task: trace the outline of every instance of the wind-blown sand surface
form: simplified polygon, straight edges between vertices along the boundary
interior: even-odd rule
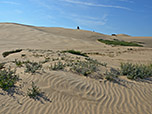
[[[138,38],[127,36],[120,35],[116,37],[106,35],[88,31],[59,28],[54,28],[38,27],[23,25],[12,23],[0,23],[0,63],[5,62],[5,68],[11,67],[12,69],[16,69],[16,72],[19,76],[21,80],[17,83],[15,87],[9,91],[4,91],[0,88],[0,114],[152,114],[152,78],[144,79],[136,81],[127,79],[125,76],[120,76],[117,81],[108,81],[102,76],[105,72],[111,68],[120,68],[120,62],[126,62],[146,64],[152,63],[152,38],[148,37],[142,38]],[[85,57],[71,54],[67,53],[62,53],[62,50],[68,50],[70,49],[78,50],[87,54],[90,58],[98,60],[101,63],[107,63],[107,66],[100,66],[100,72],[95,73],[89,77],[83,76],[76,73],[61,70],[57,71],[49,70],[51,63],[60,60],[65,61],[66,59],[71,61],[80,60],[85,60]],[[37,74],[24,73],[25,67],[18,67],[13,63],[14,59],[24,61],[34,61],[43,63],[43,69],[39,70]],[[145,47],[134,47],[114,46],[106,45],[97,41],[97,39],[121,39],[127,41],[134,41],[142,43]],[[31,82],[34,81],[44,94],[36,100],[30,98],[26,95],[28,87],[31,87]],[[12,54],[4,58],[2,55],[3,52],[8,51],[14,50],[17,49],[24,49],[21,52]],[[49,57],[49,60],[45,59]],[[94,76],[98,76],[95,79]]]

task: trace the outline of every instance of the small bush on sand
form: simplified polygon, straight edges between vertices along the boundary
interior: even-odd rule
[[[32,62],[28,61],[29,62],[24,62],[24,63],[26,67],[25,72],[34,74],[35,72],[36,74],[36,71],[41,69],[42,68],[42,64],[36,62]]]
[[[23,62],[19,60],[15,59],[14,64],[15,62],[16,66],[21,67],[23,66]]]
[[[71,69],[74,73],[75,72],[79,74],[83,74],[81,75],[87,76],[92,73],[97,71],[98,64],[94,63],[95,62],[85,61],[81,61],[74,63],[74,66],[73,64]]]
[[[113,81],[114,79],[112,76],[108,75],[107,76],[106,74],[105,79],[109,81]]]
[[[19,80],[19,78],[15,73],[15,71],[10,70],[10,67],[8,70],[4,69],[5,70],[0,70],[0,88],[4,89],[2,90],[7,90],[12,87],[13,87],[15,83]]]
[[[51,64],[51,65],[50,69],[53,70],[64,70],[64,69],[66,66],[66,64],[65,64],[60,61],[56,62],[58,63]]]
[[[111,68],[110,71],[105,73],[106,76],[105,77],[106,80],[113,81],[120,75],[120,72],[117,68],[117,70],[113,68]]]
[[[37,99],[37,98],[41,93],[41,91],[38,86],[36,86],[34,82],[32,82],[32,86],[33,87],[29,88],[28,87],[27,94],[30,98]]]
[[[146,65],[140,64],[139,66],[139,64],[125,63],[121,63],[121,71],[122,75],[128,75],[126,76],[130,79],[134,79],[141,78],[141,79],[146,78],[152,76],[152,65]]]

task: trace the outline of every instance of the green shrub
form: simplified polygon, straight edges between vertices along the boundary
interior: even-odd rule
[[[15,62],[16,66],[21,67],[23,66],[23,62],[19,60],[15,59],[14,64]]]
[[[6,57],[11,54],[21,52],[23,50],[21,49],[16,49],[18,50],[8,51],[2,53],[3,57]]]
[[[62,52],[67,52],[73,54],[82,56],[87,57],[88,57],[87,54],[83,53],[79,51],[71,50],[66,50],[68,51],[64,51]]]
[[[146,78],[152,76],[152,69],[151,65],[146,65],[140,64],[139,66],[139,64],[125,63],[121,63],[121,71],[122,75],[128,75],[126,76],[130,79],[134,79],[141,78],[141,79]]]
[[[120,74],[120,70],[118,69],[110,68],[110,71],[105,73],[107,74],[106,75],[114,77],[118,77]]]
[[[13,87],[15,83],[19,80],[19,78],[15,73],[15,71],[10,70],[10,67],[8,70],[4,69],[5,70],[0,70],[0,88],[4,89],[2,90],[7,90],[12,87]]]
[[[110,80],[108,81],[113,81],[120,75],[120,71],[113,68],[111,68],[110,71],[105,73],[106,77],[105,75],[105,79]]]
[[[81,75],[87,76],[92,73],[97,71],[97,68],[98,64],[93,62],[87,61],[81,61],[74,63],[74,66],[73,64],[71,69],[74,73],[75,72],[79,74],[83,74]]]
[[[60,61],[59,62],[52,64],[51,65],[50,69],[53,70],[63,70],[66,66],[66,64],[65,64]]]
[[[38,86],[37,87],[33,81],[32,84],[32,88],[28,88],[27,93],[27,94],[30,98],[37,99],[37,98],[41,93],[41,91]]]
[[[127,46],[135,46],[142,47],[144,46],[133,42],[129,42],[117,40],[108,40],[98,39],[98,41],[99,41],[106,44],[110,45],[114,45]]]
[[[35,72],[36,74],[36,71],[41,69],[42,68],[42,64],[36,62],[32,62],[28,61],[26,62],[24,62],[26,67],[25,72],[34,74]]]
[[[104,77],[106,78],[105,79],[110,81],[114,81],[114,78],[112,76],[108,75]]]

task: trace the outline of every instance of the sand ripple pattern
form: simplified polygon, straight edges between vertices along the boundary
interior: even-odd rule
[[[45,93],[47,97],[52,101],[50,102],[46,101],[42,102],[38,100],[36,101],[32,100],[25,96],[15,95],[14,99],[12,96],[3,95],[1,91],[0,98],[1,103],[0,108],[0,114],[8,114],[12,113],[21,114],[151,114],[152,106],[152,84],[139,82],[127,83],[129,82],[124,82],[125,86],[115,83],[103,80],[101,82],[88,78],[74,74],[60,71],[56,72],[52,72],[42,75],[36,75],[29,78],[27,75],[27,82],[35,81]]]

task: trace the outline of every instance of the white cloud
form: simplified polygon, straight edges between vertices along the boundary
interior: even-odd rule
[[[49,13],[54,11],[58,11],[60,14],[65,12],[62,10],[64,9],[60,9],[62,8],[56,6],[56,5],[49,2],[48,2],[41,0],[42,1],[38,0],[30,0],[30,1],[35,3],[39,5],[44,8],[46,8],[51,11]]]
[[[118,1],[125,2],[134,3],[134,1],[128,0],[120,0]]]
[[[20,3],[9,1],[0,1],[0,4],[7,4],[16,5],[20,5]]]
[[[71,0],[60,0],[62,1],[71,3],[76,4],[89,6],[100,7],[113,8],[123,9],[126,10],[132,10],[130,8],[121,6],[111,5],[97,4],[92,3],[88,2],[84,2]]]
[[[72,14],[68,17],[79,25],[82,25],[87,26],[92,28],[93,26],[93,28],[97,26],[102,26],[106,24],[108,19],[107,20],[107,16],[109,15],[105,14],[101,17],[100,18],[96,17],[88,16],[82,16],[74,14]]]

